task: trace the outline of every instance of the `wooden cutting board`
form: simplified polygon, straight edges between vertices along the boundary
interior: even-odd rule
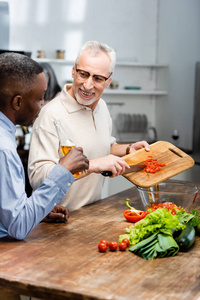
[[[172,144],[168,142],[164,141],[159,141],[150,145],[150,151],[148,152],[143,148],[127,155],[122,158],[130,165],[141,163],[148,159],[148,156],[152,156],[152,158],[157,159],[157,163],[164,163],[167,165],[160,168],[160,171],[153,173],[147,173],[143,170],[126,174],[123,174],[123,176],[134,184],[134,185],[146,188],[153,186],[170,178],[190,168],[194,165],[194,160],[187,154]]]

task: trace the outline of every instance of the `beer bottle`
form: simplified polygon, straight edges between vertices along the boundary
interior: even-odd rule
[[[71,149],[76,147],[74,143],[70,140],[66,131],[62,125],[60,121],[61,120],[55,120],[54,123],[57,133],[60,143],[61,153],[62,151],[63,156],[65,156],[70,150]],[[81,176],[85,174],[86,174],[87,170],[84,170],[82,171],[72,175],[76,178]]]

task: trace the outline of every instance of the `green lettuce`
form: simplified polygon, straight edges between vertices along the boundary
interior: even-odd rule
[[[181,223],[177,215],[173,215],[166,209],[158,209],[149,214],[143,219],[137,222],[134,226],[130,226],[125,235],[120,235],[119,240],[120,243],[125,237],[129,239],[130,243],[130,245],[134,245],[156,233],[158,233],[166,231],[172,233],[176,231],[183,230],[185,227],[185,225]]]

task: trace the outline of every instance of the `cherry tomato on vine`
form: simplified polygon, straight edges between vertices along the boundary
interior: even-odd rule
[[[121,242],[119,245],[119,250],[121,251],[125,251],[127,247],[127,244],[125,242]]]
[[[112,240],[109,244],[109,249],[112,251],[116,251],[118,247],[118,246],[117,242],[113,241]]]
[[[107,245],[105,243],[101,242],[100,242],[98,246],[99,251],[101,252],[105,252],[107,249]]]
[[[128,238],[124,238],[122,242],[125,242],[127,245],[128,246],[130,242]]]
[[[99,242],[101,243],[105,243],[108,247],[109,244],[107,240],[104,239]]]

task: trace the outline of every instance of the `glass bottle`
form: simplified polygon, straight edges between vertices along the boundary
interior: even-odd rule
[[[57,59],[64,59],[65,57],[65,51],[63,50],[57,50]]]
[[[46,58],[46,56],[45,51],[41,50],[36,51],[38,52],[37,58]]]
[[[70,140],[67,134],[67,133],[61,123],[60,120],[56,120],[55,122],[54,120],[54,124],[59,138],[61,151],[64,157],[70,150],[71,149],[76,147],[74,143]],[[76,178],[81,176],[87,173],[87,170],[84,170],[74,174],[72,175]]]

